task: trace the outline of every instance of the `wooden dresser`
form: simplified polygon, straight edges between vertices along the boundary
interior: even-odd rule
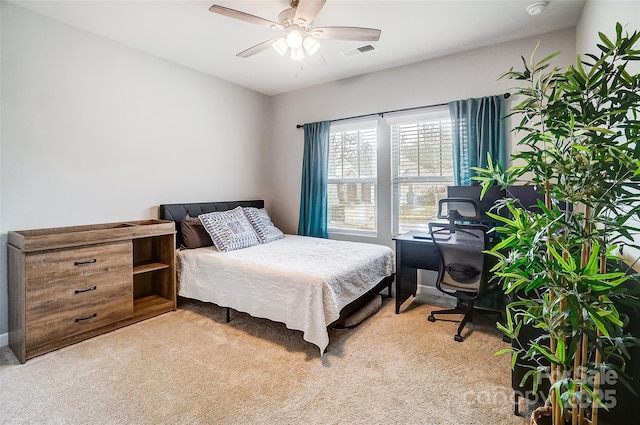
[[[21,362],[36,356],[171,310],[176,309],[175,258],[175,230],[173,221],[157,220],[127,222],[8,232],[9,345]]]

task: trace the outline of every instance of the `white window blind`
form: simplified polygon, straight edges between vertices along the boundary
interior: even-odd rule
[[[447,110],[434,110],[434,111],[411,116],[395,117],[389,120],[391,134],[392,160],[392,233],[397,234],[413,230],[427,231],[429,222],[436,219],[438,200],[446,197],[447,186],[453,184],[453,171],[451,121]]]
[[[331,127],[330,136],[328,178],[328,225],[329,231],[376,234],[377,168],[377,122],[360,123],[344,124]]]

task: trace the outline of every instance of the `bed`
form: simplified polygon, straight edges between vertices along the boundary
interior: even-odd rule
[[[264,200],[175,204],[159,205],[160,219],[175,221],[177,236],[178,296],[185,298],[195,299],[285,324],[290,329],[302,331],[304,340],[314,344],[324,353],[329,343],[328,330],[341,325],[353,314],[376,297],[383,289],[388,288],[389,297],[395,273],[394,252],[387,246],[307,237],[287,234],[277,240],[227,252],[218,251],[214,246],[183,249],[182,221],[188,216],[192,217],[216,211],[229,211],[238,207],[263,209]]]

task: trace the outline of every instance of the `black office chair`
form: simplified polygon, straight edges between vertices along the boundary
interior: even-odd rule
[[[435,222],[429,223],[429,231],[432,239],[439,251],[441,259],[436,286],[441,292],[457,298],[456,308],[436,311],[429,315],[428,320],[432,322],[436,320],[435,315],[464,314],[454,339],[459,342],[463,340],[461,333],[467,323],[472,322],[475,316],[479,315],[489,320],[485,313],[474,307],[474,301],[495,287],[489,283],[490,256],[484,253],[489,247],[488,227],[480,224],[467,224],[463,222],[472,222],[480,219],[480,209],[478,204],[475,200],[462,198],[446,198],[439,201],[438,208],[438,219],[448,219],[448,223],[441,223]],[[497,316],[501,313],[496,311]]]

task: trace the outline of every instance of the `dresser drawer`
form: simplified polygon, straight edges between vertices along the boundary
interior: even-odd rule
[[[130,241],[54,251],[41,252],[28,254],[25,258],[26,284],[27,288],[51,283],[57,281],[66,281],[70,278],[86,276],[117,270],[128,270],[131,274],[132,266],[132,245]]]
[[[117,270],[92,276],[83,276],[27,288],[26,295],[26,311],[27,321],[48,321],[70,309],[89,307],[117,299],[123,296],[133,297],[132,292],[132,274],[126,270]]]
[[[98,275],[89,280],[85,278],[78,278],[65,282],[60,282],[28,290],[26,308],[26,339],[27,347],[34,347],[85,332],[122,320],[131,319],[133,312],[132,279],[130,274],[125,271],[117,271]]]

